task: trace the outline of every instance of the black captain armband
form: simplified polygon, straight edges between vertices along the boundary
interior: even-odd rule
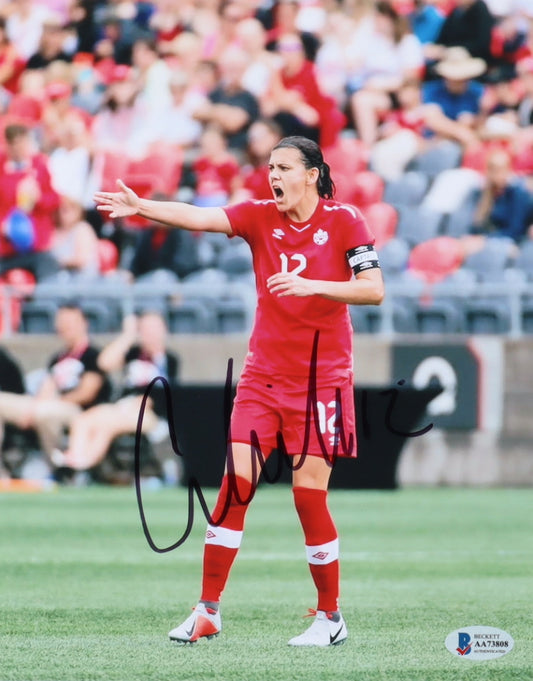
[[[346,253],[347,260],[355,275],[372,268],[380,268],[378,257],[373,245],[363,245],[348,250]]]

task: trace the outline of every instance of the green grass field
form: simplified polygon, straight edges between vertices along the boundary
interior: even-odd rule
[[[334,491],[329,498],[342,539],[342,608],[351,633],[346,645],[327,649],[291,649],[285,643],[311,623],[300,617],[316,604],[289,487],[264,487],[260,490],[249,513],[246,536],[222,604],[224,629],[218,639],[181,647],[168,641],[167,631],[188,615],[198,596],[202,544],[205,522],[198,505],[193,533],[183,546],[165,555],[152,552],[143,535],[133,489],[92,487],[34,494],[0,494],[0,673],[1,681],[155,680],[160,681],[282,681],[301,680],[480,681],[533,679],[533,595],[532,492],[528,490],[407,490],[392,492]],[[500,627],[514,636],[515,648],[503,658],[478,662],[453,657],[443,645],[448,632],[471,624]],[[156,542],[168,546],[180,536],[186,523],[186,491],[180,488],[145,492],[146,513]],[[214,490],[207,491],[208,501],[214,502]]]

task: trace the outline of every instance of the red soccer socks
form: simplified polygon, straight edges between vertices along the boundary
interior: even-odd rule
[[[327,491],[302,487],[294,487],[293,491],[295,506],[304,532],[306,553],[312,577],[318,592],[318,601],[317,610],[322,610],[328,612],[334,612],[338,611],[339,585],[339,549],[338,534],[327,504]]]
[[[215,508],[212,514],[213,523],[209,523],[207,527],[204,550],[202,592],[200,600],[204,602],[219,602],[233,563],[238,552],[242,539],[246,512],[253,495],[252,484],[244,478],[233,474],[226,474],[223,479]]]

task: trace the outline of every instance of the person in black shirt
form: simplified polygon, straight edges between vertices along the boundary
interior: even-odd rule
[[[244,151],[247,143],[247,131],[250,126],[260,115],[258,100],[247,90],[242,86],[241,82],[249,62],[246,54],[240,47],[230,46],[222,53],[219,64],[220,72],[220,84],[212,90],[203,106],[199,107],[195,114],[196,118],[206,125],[214,123],[222,129],[228,140],[229,148]]]
[[[33,428],[37,432],[43,452],[51,460],[54,449],[58,447],[65,428],[69,428],[73,420],[80,412],[108,399],[110,394],[110,385],[104,373],[97,365],[98,349],[91,344],[88,332],[88,324],[82,310],[74,304],[67,303],[57,310],[55,322],[58,336],[63,341],[64,347],[49,360],[45,376],[35,395],[17,393],[9,391],[0,391],[0,423],[11,424],[23,429]]]
[[[458,0],[455,7],[446,18],[434,43],[428,43],[423,46],[426,59],[426,69],[425,80],[433,80],[437,78],[436,64],[446,56],[446,50],[451,47],[463,47],[472,57],[483,59],[490,68],[494,60],[491,49],[492,32],[495,22],[494,18],[484,0]]]
[[[26,70],[39,70],[47,68],[52,62],[61,61],[68,63],[72,62],[72,57],[63,50],[63,45],[65,41],[66,33],[64,24],[59,16],[52,15],[44,22],[39,48],[29,59],[26,65]]]
[[[99,405],[78,415],[71,427],[68,450],[63,453],[56,452],[54,458],[56,464],[79,470],[86,470],[95,466],[104,459],[113,440],[120,435],[136,432],[140,408],[145,390],[154,378],[162,377],[171,385],[177,383],[179,370],[179,358],[166,348],[166,322],[158,312],[147,311],[137,316],[131,315],[124,319],[123,332],[102,350],[98,358],[99,370],[111,373],[122,371],[120,398],[115,402]],[[149,435],[162,425],[167,418],[163,391],[160,381],[154,387],[147,402],[143,420],[143,433]]]
[[[163,269],[175,273],[178,277],[182,278],[201,267],[201,263],[198,248],[199,242],[197,238],[189,232],[177,230],[169,230],[155,223],[140,231],[134,253],[129,269],[135,278]]]
[[[0,347],[0,391],[18,394],[23,394],[25,391],[24,378],[21,370],[15,359],[4,349]],[[0,424],[0,454],[4,451],[9,436],[8,431],[10,427],[9,424],[5,430],[1,421]],[[5,473],[2,458],[0,455],[0,479]]]

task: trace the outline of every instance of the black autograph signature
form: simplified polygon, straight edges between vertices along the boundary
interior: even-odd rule
[[[224,427],[227,445],[228,492],[225,506],[217,521],[212,518],[200,484],[194,476],[188,480],[188,506],[187,523],[182,535],[176,542],[164,547],[157,546],[152,537],[145,515],[141,485],[140,456],[142,428],[146,405],[154,387],[159,383],[164,388],[170,441],[175,456],[183,457],[176,435],[171,389],[167,380],[160,376],[154,378],[146,388],[140,407],[135,438],[134,465],[134,474],[136,497],[143,531],[150,548],[157,553],[170,552],[183,544],[191,533],[194,522],[195,493],[208,523],[220,525],[225,519],[232,497],[239,503],[247,505],[255,493],[253,485],[249,496],[242,498],[234,482],[235,465],[231,440],[231,426],[233,359],[229,358],[224,390]],[[252,479],[257,480],[261,473],[266,483],[273,484],[281,478],[283,464],[290,470],[296,470],[302,466],[307,456],[313,422],[323,457],[329,466],[333,467],[339,455],[339,447],[343,456],[350,456],[354,449],[353,432],[346,438],[344,427],[340,389],[336,389],[336,436],[331,454],[329,453],[320,428],[317,400],[317,364],[319,335],[316,331],[311,356],[306,407],[306,425],[301,454],[296,465],[287,450],[282,432],[277,432],[276,439],[279,455],[276,469],[273,474],[269,474],[266,465],[267,456],[263,454],[257,433],[254,429],[250,432],[251,448]],[[390,397],[385,416],[385,426],[393,434],[405,437],[419,437],[434,428],[432,423],[417,431],[405,432],[393,427],[393,413],[399,390],[395,387],[384,390],[380,394]],[[367,438],[370,434],[366,392],[362,393],[362,434]],[[403,379],[396,384],[400,386],[406,384]]]

